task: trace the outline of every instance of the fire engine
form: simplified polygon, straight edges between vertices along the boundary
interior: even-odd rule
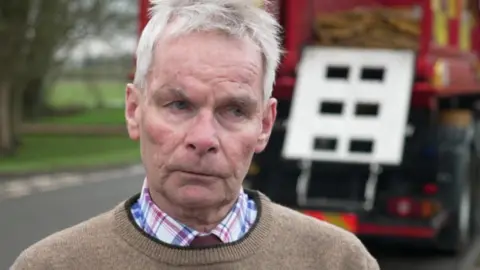
[[[479,74],[480,41],[479,0],[276,0],[267,2],[258,1],[261,6],[274,14],[283,28],[282,45],[285,52],[278,71],[273,94],[278,101],[277,120],[267,149],[254,157],[247,180],[252,188],[262,191],[274,201],[310,216],[330,222],[363,238],[395,240],[413,244],[423,243],[451,254],[461,252],[468,244],[480,223],[479,187],[480,149],[480,85]],[[139,33],[148,21],[149,0],[139,0]]]

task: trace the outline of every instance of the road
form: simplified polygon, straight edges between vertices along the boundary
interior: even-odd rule
[[[97,175],[81,180],[71,177],[66,180],[59,181],[62,185],[56,184],[45,179],[38,179],[28,188],[17,185],[9,186],[10,192],[17,197],[5,199],[5,193],[0,203],[0,269],[7,269],[12,262],[23,249],[47,235],[63,228],[70,226],[102,212],[110,209],[121,201],[139,190],[142,180],[141,171],[136,170]],[[367,243],[367,246],[379,261],[382,269],[389,270],[434,270],[447,270],[466,269],[461,267],[465,260],[471,260],[471,254],[466,254],[458,258],[444,258],[422,252],[382,246],[375,244]]]

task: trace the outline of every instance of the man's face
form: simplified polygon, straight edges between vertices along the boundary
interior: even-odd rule
[[[149,187],[171,203],[192,207],[211,206],[228,203],[235,200],[249,167],[254,152],[260,152],[265,148],[276,116],[276,99],[270,99],[265,102],[263,96],[263,79],[264,73],[261,53],[250,39],[241,40],[215,32],[203,33],[190,34],[172,39],[162,39],[156,47],[150,73],[147,80],[147,89],[136,89],[131,85],[127,86],[126,101],[127,125],[130,137],[135,140],[140,139],[142,156],[146,170]]]

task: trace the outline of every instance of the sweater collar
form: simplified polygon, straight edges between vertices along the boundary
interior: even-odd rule
[[[134,205],[134,215],[137,211],[141,216],[136,221],[148,234],[164,242],[179,246],[188,246],[195,237],[201,233],[172,218],[166,213],[156,206],[151,197],[149,189],[145,178],[138,203]],[[248,231],[255,221],[257,213],[255,202],[251,203],[247,195],[242,188],[236,202],[232,207],[226,216],[211,232],[219,238],[222,242],[227,243],[235,241],[241,238]]]
[[[258,212],[255,222],[247,234],[242,238],[233,242],[216,246],[203,248],[181,247],[168,244],[161,242],[144,232],[135,222],[130,210],[132,205],[139,199],[140,193],[137,194],[116,207],[114,214],[114,225],[115,232],[121,236],[126,242],[142,253],[157,261],[173,265],[195,265],[234,261],[242,259],[253,255],[265,245],[268,244],[269,234],[272,230],[273,222],[271,202],[266,196],[259,192],[245,189],[245,193],[254,200],[257,206]]]

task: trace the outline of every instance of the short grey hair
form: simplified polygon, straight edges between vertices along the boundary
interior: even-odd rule
[[[271,96],[276,75],[282,52],[279,35],[281,28],[274,16],[258,5],[259,1],[251,0],[151,0],[150,19],[143,31],[138,42],[136,54],[136,70],[134,78],[134,85],[138,88],[142,89],[146,87],[146,80],[153,57],[155,45],[169,23],[174,19],[181,19],[174,26],[173,30],[169,31],[168,35],[179,35],[194,31],[200,31],[219,30],[240,38],[249,37],[261,50],[264,61],[264,85],[263,90],[265,101]],[[268,0],[263,0],[265,6]]]

